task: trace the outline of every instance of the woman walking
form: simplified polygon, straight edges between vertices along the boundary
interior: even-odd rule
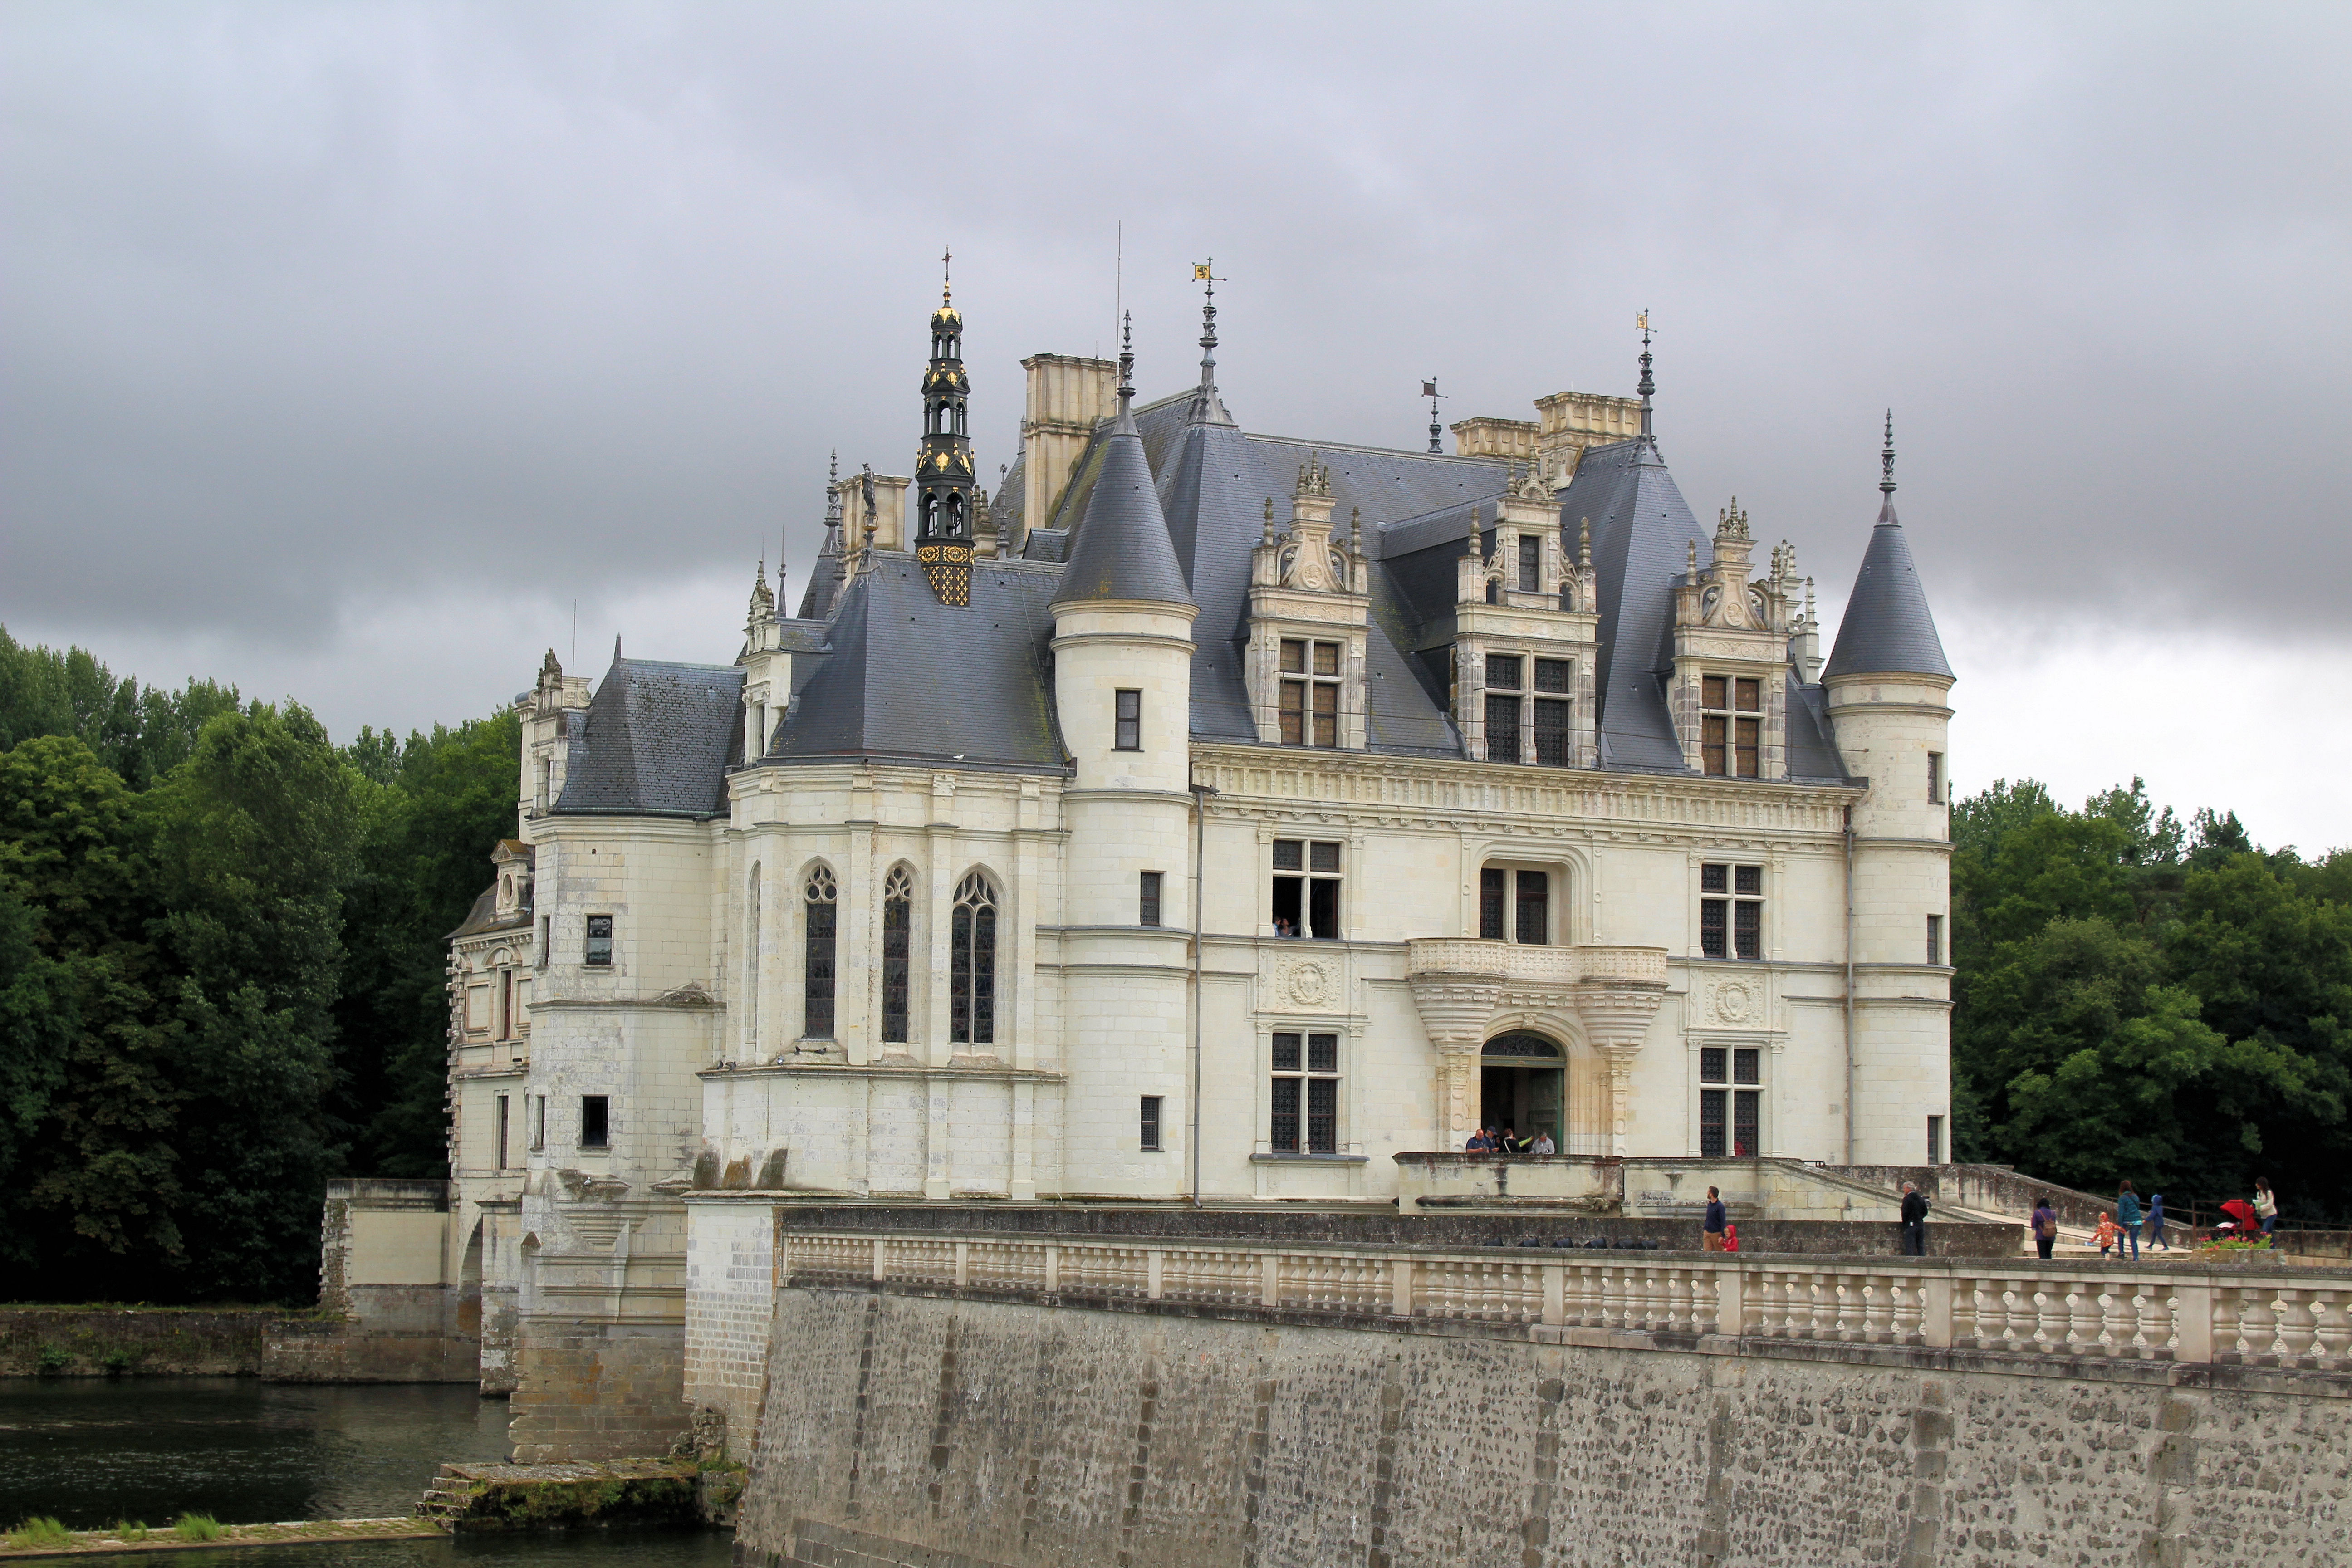
[[[2254,1186],[2253,1205],[2265,1238],[2272,1236],[2278,1217],[2278,1205],[2266,1178],[2257,1177]]]
[[[2130,1260],[2137,1262],[2142,1215],[2140,1205],[2132,1183],[2126,1180],[2120,1184],[2116,1215],[2119,1235],[2116,1251],[2117,1260],[2122,1260],[2125,1255],[2124,1241],[2128,1240]]]

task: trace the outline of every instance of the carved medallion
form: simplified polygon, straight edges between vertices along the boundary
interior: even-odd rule
[[[1759,1001],[1749,984],[1744,981],[1732,980],[1717,983],[1713,993],[1713,1010],[1717,1020],[1726,1025],[1748,1023],[1756,1016]]]
[[[1334,999],[1337,988],[1335,977],[1325,963],[1313,961],[1297,961],[1286,965],[1282,973],[1281,990],[1290,1003],[1300,1007],[1323,1007]]]

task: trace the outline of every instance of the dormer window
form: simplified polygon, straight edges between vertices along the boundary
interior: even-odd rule
[[[1517,763],[1521,760],[1520,731],[1523,699],[1519,692],[1523,680],[1523,656],[1488,654],[1484,661],[1487,693],[1485,700],[1485,729],[1488,761]]]
[[[1339,744],[1339,646],[1337,642],[1284,638],[1280,646],[1281,679],[1279,710],[1281,743],[1336,748]]]
[[[1540,592],[1540,537],[1522,533],[1517,540],[1517,590],[1524,593]]]
[[[1737,678],[1709,675],[1702,678],[1702,768],[1710,776],[1759,777],[1762,717],[1761,681],[1754,678]]]

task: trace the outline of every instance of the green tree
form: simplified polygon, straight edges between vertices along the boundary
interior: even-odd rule
[[[315,719],[296,703],[278,710],[259,703],[206,724],[190,760],[142,800],[154,812],[163,914],[156,928],[175,972],[168,1000],[186,1094],[178,1139],[184,1179],[205,1200],[184,1215],[192,1290],[201,1296],[257,1300],[301,1299],[314,1288],[320,1193],[342,1153],[328,1106],[335,1078],[333,1015],[343,967],[341,895],[353,871],[356,823],[350,773]]]

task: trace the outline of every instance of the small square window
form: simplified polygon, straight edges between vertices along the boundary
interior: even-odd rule
[[[1339,673],[1339,644],[1318,642],[1314,645],[1315,675],[1326,677],[1336,677]]]
[[[1159,1152],[1162,1149],[1161,1135],[1161,1118],[1163,1096],[1141,1096],[1139,1111],[1139,1149],[1144,1152]]]
[[[1276,1032],[1271,1038],[1271,1052],[1273,1069],[1276,1071],[1294,1072],[1301,1070],[1301,1036],[1297,1033]]]
[[[1310,861],[1311,869],[1319,872],[1338,872],[1340,868],[1340,843],[1317,840],[1311,844]]]
[[[580,1147],[601,1149],[609,1147],[610,1126],[609,1114],[609,1096],[583,1096]]]
[[[1534,680],[1535,689],[1545,692],[1568,693],[1572,690],[1572,661],[1539,658],[1535,661]]]
[[[589,966],[611,967],[613,962],[614,917],[607,913],[586,916],[583,963]]]
[[[1336,1073],[1338,1069],[1337,1057],[1338,1038],[1337,1034],[1316,1033],[1307,1035],[1307,1070],[1314,1073]]]
[[[1735,892],[1743,895],[1761,895],[1761,867],[1745,864],[1735,868]]]
[[[1488,654],[1486,659],[1486,682],[1489,687],[1511,689],[1517,689],[1522,685],[1522,656]]]
[[[1727,891],[1727,866],[1710,864],[1702,866],[1701,872],[1702,877],[1701,890],[1707,893],[1721,893]]]
[[[1304,640],[1283,639],[1280,646],[1280,668],[1283,673],[1302,674],[1306,673],[1307,644]]]
[[[1728,1052],[1727,1047],[1707,1047],[1701,1049],[1701,1080],[1707,1083],[1721,1083],[1728,1081],[1727,1063]]]
[[[1742,678],[1736,680],[1735,692],[1738,712],[1759,712],[1761,708],[1759,680]]]
[[[1703,679],[1703,707],[1709,710],[1723,710],[1728,708],[1727,678],[1717,676],[1705,676]]]
[[[1303,868],[1304,841],[1276,839],[1273,844],[1273,867],[1278,870],[1298,870]]]
[[[1752,1048],[1739,1048],[1733,1051],[1734,1082],[1743,1085],[1756,1085],[1760,1083],[1760,1058],[1759,1050]]]

